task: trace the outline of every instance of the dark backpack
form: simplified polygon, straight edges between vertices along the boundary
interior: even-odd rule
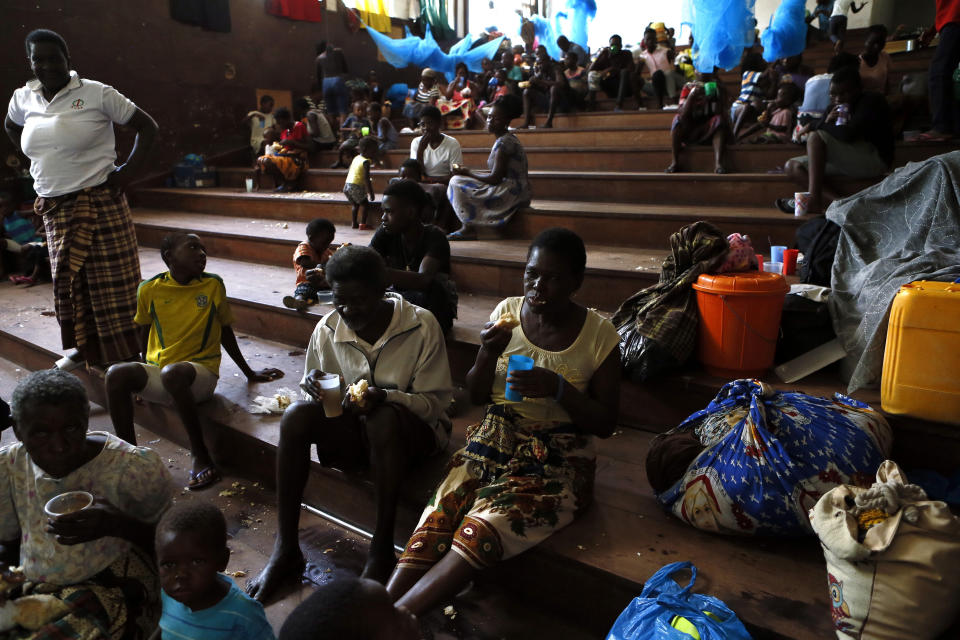
[[[804,256],[804,260],[799,275],[802,283],[831,287],[831,273],[840,233],[840,226],[822,217],[817,217],[803,224],[796,232],[797,247]]]

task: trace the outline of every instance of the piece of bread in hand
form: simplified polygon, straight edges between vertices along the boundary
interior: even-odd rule
[[[519,325],[520,323],[519,319],[511,312],[507,311],[500,315],[500,316],[494,324],[494,328],[502,328],[511,330]]]
[[[7,571],[0,572],[0,597],[5,597],[7,593],[15,587],[25,583],[25,577],[22,566],[16,567],[10,566]]]
[[[18,625],[28,630],[37,630],[49,623],[62,617],[71,611],[71,607],[67,604],[54,596],[41,594],[24,596],[13,601],[16,608],[14,619]]]
[[[366,406],[366,399],[365,395],[369,385],[366,379],[362,379],[349,386],[347,390],[351,397],[358,407],[363,408]]]

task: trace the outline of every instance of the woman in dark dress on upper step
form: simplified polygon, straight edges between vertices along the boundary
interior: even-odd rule
[[[514,95],[504,95],[494,103],[487,121],[487,130],[497,137],[489,155],[487,172],[477,172],[462,166],[453,167],[447,192],[448,198],[463,227],[447,236],[452,240],[476,240],[478,227],[499,228],[506,224],[518,209],[529,206],[531,195],[526,154],[522,145],[514,133],[509,131],[509,123],[523,113],[522,99]]]

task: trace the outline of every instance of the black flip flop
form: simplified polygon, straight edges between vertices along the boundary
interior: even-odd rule
[[[191,491],[196,491],[204,489],[220,481],[222,477],[218,470],[213,465],[209,465],[195,473],[191,471],[187,489]],[[200,479],[204,477],[205,475],[207,479]]]

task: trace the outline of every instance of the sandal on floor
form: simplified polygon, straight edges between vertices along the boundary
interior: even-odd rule
[[[299,311],[302,311],[306,309],[310,306],[308,300],[298,299],[293,296],[283,296],[282,302],[285,307]]]
[[[85,361],[75,348],[54,363],[54,367],[63,371],[68,372],[72,371],[84,365]]]
[[[213,465],[209,465],[197,472],[190,471],[190,478],[186,489],[193,491],[202,490],[220,481],[222,478],[218,470]]]
[[[32,285],[36,283],[34,279],[28,276],[16,274],[9,276],[9,280],[16,285]]]
[[[447,235],[447,240],[460,241],[465,241],[476,240],[477,238],[476,232],[469,231],[465,232],[462,229],[451,233]]]
[[[791,215],[795,215],[795,202],[793,198],[779,198],[775,200],[775,207],[783,213]]]

